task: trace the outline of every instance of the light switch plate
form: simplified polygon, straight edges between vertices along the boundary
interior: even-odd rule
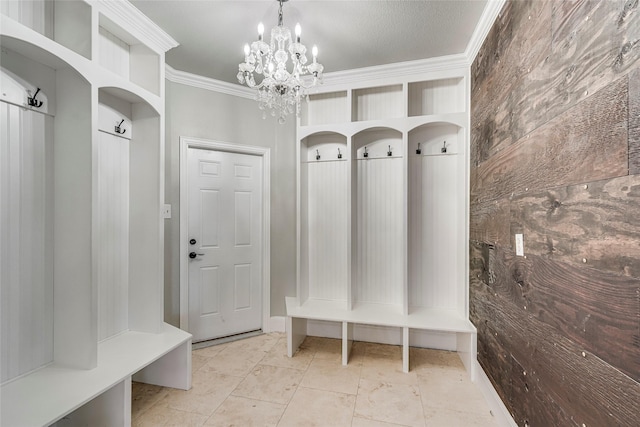
[[[524,256],[524,255],[523,234],[515,234],[515,243],[516,255],[519,256]]]

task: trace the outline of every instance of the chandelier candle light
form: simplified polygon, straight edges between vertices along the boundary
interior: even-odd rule
[[[239,71],[237,77],[240,83],[257,90],[256,97],[259,107],[263,112],[263,118],[266,118],[266,109],[270,110],[272,116],[278,116],[278,122],[282,124],[288,114],[295,112],[299,114],[301,99],[308,98],[308,90],[322,82],[323,66],[317,62],[318,49],[314,45],[312,51],[312,63],[307,65],[306,48],[300,41],[301,28],[298,23],[295,28],[295,42],[292,38],[290,30],[283,26],[283,15],[282,6],[287,0],[279,0],[278,25],[272,29],[269,45],[263,39],[264,27],[261,22],[258,26],[258,40],[244,46],[245,61],[239,64]],[[261,81],[256,84],[256,79]],[[290,57],[291,63],[287,62]]]

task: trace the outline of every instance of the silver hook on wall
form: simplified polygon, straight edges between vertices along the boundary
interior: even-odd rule
[[[392,156],[391,146],[389,144],[388,149],[387,156]]]
[[[316,150],[316,160],[320,160],[321,157],[319,153],[319,150]]]
[[[443,147],[441,149],[441,153],[447,153],[446,141],[443,142]]]
[[[365,145],[364,150],[363,157],[367,158],[368,156],[367,148]]]
[[[342,158],[342,153],[340,152],[340,148],[338,148],[338,154],[337,158],[340,159]]]

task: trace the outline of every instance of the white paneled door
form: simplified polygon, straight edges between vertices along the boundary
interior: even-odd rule
[[[187,254],[181,254],[188,257],[189,329],[197,342],[260,329],[262,325],[262,196],[262,156],[189,148],[188,153],[188,237],[189,241]]]

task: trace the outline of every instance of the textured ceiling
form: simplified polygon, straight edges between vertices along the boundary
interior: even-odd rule
[[[302,27],[302,41],[309,50],[314,43],[319,49],[318,61],[324,65],[326,73],[344,70],[460,53],[464,51],[487,2],[483,0],[402,0],[387,1],[290,0],[284,4],[284,24],[292,30],[298,21]],[[243,45],[257,38],[257,24],[262,21],[265,26],[265,39],[277,21],[278,2],[274,0],[247,1],[189,0],[135,0],[131,2],[181,44],[167,53],[166,62],[175,69],[237,84],[238,63],[243,61]]]

